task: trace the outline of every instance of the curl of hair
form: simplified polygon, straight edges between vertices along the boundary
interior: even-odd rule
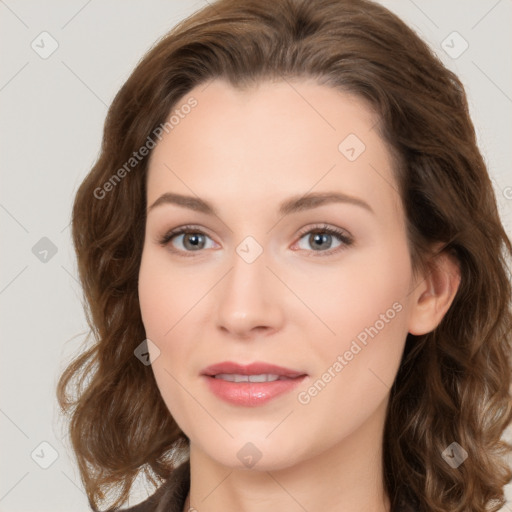
[[[138,277],[145,231],[147,158],[143,160],[102,199],[98,192],[166,120],[172,108],[196,86],[221,77],[240,89],[267,80],[314,79],[320,84],[363,97],[380,116],[378,129],[394,155],[396,176],[407,217],[408,238],[414,271],[430,269],[433,243],[457,258],[462,279],[453,304],[435,331],[422,336],[408,335],[403,358],[391,392],[384,434],[384,478],[393,511],[404,498],[423,511],[497,511],[504,503],[503,487],[512,477],[504,458],[512,448],[501,436],[511,421],[511,286],[507,263],[512,247],[500,221],[492,184],[477,144],[463,86],[419,37],[390,11],[368,0],[219,0],[181,22],[144,56],[115,98],[106,117],[100,157],[77,191],[72,214],[72,234],[85,301],[84,308],[95,342],[69,365],[60,378],[57,393],[62,410],[70,416],[70,436],[89,501],[94,510],[114,492],[114,507],[125,502],[136,476],[142,470],[156,486],[170,476],[180,457],[186,457],[190,441],[173,420],[160,395],[150,366],[143,366],[133,352],[145,337],[138,299]],[[454,470],[440,455],[455,440],[469,453],[466,461]]]

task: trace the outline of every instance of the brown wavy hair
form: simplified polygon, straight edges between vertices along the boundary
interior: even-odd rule
[[[512,479],[512,473],[504,459],[512,448],[501,436],[511,421],[511,284],[507,265],[512,247],[500,220],[492,184],[477,143],[462,83],[409,27],[383,6],[364,0],[222,0],[212,3],[180,23],[148,51],[118,93],[108,111],[99,158],[77,191],[72,212],[72,232],[92,342],[70,363],[59,379],[57,394],[61,408],[70,418],[70,437],[88,499],[94,510],[105,500],[114,500],[114,507],[126,502],[135,478],[141,471],[158,487],[188,453],[189,440],[174,421],[162,399],[150,366],[142,365],[133,351],[146,337],[138,299],[138,275],[144,239],[148,156],[101,198],[98,191],[167,118],[174,106],[198,85],[219,77],[240,88],[269,79],[313,78],[320,84],[358,95],[379,114],[379,130],[396,160],[395,172],[407,218],[407,232],[414,271],[428,269],[434,243],[457,257],[463,277],[452,305],[437,328],[424,336],[408,335],[401,364],[391,391],[384,435],[384,479],[393,510],[405,499],[419,511],[497,511],[504,503],[503,486]],[[455,470],[440,455],[455,440],[468,452],[468,459]]]

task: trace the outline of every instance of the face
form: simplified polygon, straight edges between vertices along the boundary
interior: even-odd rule
[[[400,362],[412,309],[413,276],[405,229],[405,220],[389,150],[375,128],[377,118],[362,100],[311,81],[266,82],[245,91],[236,90],[222,80],[195,88],[175,107],[182,114],[154,148],[149,164],[147,187],[148,214],[139,279],[140,304],[157,384],[169,411],[195,447],[214,460],[229,467],[243,467],[243,449],[260,454],[259,468],[281,469],[343,445],[378,417],[382,428],[383,412]],[[205,376],[206,368],[226,361],[245,366],[256,362],[283,367],[294,373],[263,366],[250,368],[244,373],[261,374],[251,381],[269,378],[270,382],[229,382],[245,371],[235,367],[209,369],[219,377]]]

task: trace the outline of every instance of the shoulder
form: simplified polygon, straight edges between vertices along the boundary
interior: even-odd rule
[[[169,478],[159,487],[155,493],[142,502],[132,507],[125,509],[117,509],[111,512],[182,512],[189,489],[190,485],[190,465],[188,459],[175,469]]]

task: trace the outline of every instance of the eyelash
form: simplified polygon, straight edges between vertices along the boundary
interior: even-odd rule
[[[304,235],[311,233],[324,233],[337,237],[342,244],[342,245],[336,248],[323,251],[308,251],[317,254],[313,254],[312,257],[317,257],[328,256],[343,250],[354,244],[354,240],[343,231],[328,225],[320,225],[303,230],[299,234],[299,240],[303,238]],[[207,236],[198,226],[190,225],[186,225],[169,231],[161,237],[158,241],[160,245],[165,247],[168,246],[172,239],[177,236],[183,234],[199,234]],[[172,248],[171,251],[187,257],[193,257],[195,252],[202,252],[202,250],[194,251],[183,251]]]

